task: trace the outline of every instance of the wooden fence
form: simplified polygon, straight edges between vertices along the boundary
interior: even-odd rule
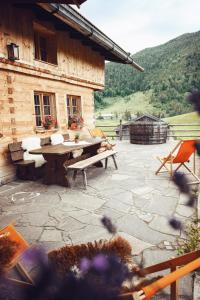
[[[189,124],[183,123],[185,124],[169,124],[168,126],[168,130],[167,137],[169,138],[173,138],[178,140],[183,139],[195,139],[200,138],[200,123],[187,123]],[[112,139],[117,139],[121,140],[125,139],[129,140],[129,131],[128,127],[125,128],[121,120],[119,124],[111,125],[102,125],[96,126],[102,129],[107,136],[108,137]]]

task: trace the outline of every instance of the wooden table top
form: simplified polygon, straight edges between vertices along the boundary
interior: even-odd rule
[[[52,145],[48,145],[41,147],[41,148],[29,151],[30,154],[52,154],[63,155],[71,152],[75,150],[81,149],[89,147],[93,145],[99,144],[104,140],[102,139],[98,139],[92,138],[94,139],[90,139],[84,140],[89,144],[80,144],[79,146],[78,142],[76,146],[69,146],[62,144]]]

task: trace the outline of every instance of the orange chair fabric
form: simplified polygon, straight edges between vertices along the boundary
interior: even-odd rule
[[[186,141],[182,141],[182,142],[179,149],[177,154],[173,160],[172,163],[183,163],[188,161],[193,153],[195,152],[195,140],[184,140]]]
[[[14,226],[10,224],[1,230],[0,231],[0,238],[4,236],[10,237],[8,238],[12,241],[13,241],[17,242],[19,246],[18,246],[15,254],[13,258],[12,265],[15,264],[15,263],[18,258],[23,252],[29,248],[29,245],[26,240],[24,240],[20,233],[15,230]]]

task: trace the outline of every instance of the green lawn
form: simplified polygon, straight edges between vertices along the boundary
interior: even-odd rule
[[[200,125],[200,117],[196,112],[192,112],[190,113],[184,114],[176,116],[165,118],[164,121],[168,122],[170,124],[175,124],[192,123],[199,123]]]
[[[199,127],[198,125],[192,126],[186,126],[188,125],[182,126],[174,126],[173,129],[173,134],[175,134],[177,138],[178,139],[182,138],[183,139],[196,138],[200,137],[200,116],[195,112],[191,112],[193,113],[189,113],[176,116],[172,117],[166,118],[163,120],[170,124],[199,124]],[[188,135],[188,137],[181,137],[184,135]],[[178,131],[178,130],[182,130],[183,131]]]
[[[108,113],[113,113],[113,114],[117,113],[119,116],[119,118],[122,118],[122,116],[126,110],[130,111],[132,115],[133,114],[141,113],[139,114],[148,113],[152,114],[154,109],[151,103],[150,102],[152,93],[149,91],[147,92],[137,92],[128,96],[124,97],[105,98],[104,101],[105,103],[105,107],[96,111],[96,116],[98,116],[101,112],[101,114]]]
[[[116,134],[115,132],[115,128],[120,124],[120,120],[118,119],[114,119],[112,120],[96,120],[96,126],[100,127],[105,133],[108,136],[112,136]],[[109,127],[103,127],[105,126],[111,126]],[[121,122],[123,123],[126,121]]]

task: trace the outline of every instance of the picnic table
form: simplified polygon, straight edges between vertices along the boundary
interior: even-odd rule
[[[88,139],[84,141],[80,141],[76,146],[74,142],[64,142],[63,144],[51,145],[47,145],[37,149],[29,151],[30,154],[42,154],[44,158],[47,162],[45,166],[44,183],[48,185],[55,184],[68,187],[70,186],[69,179],[66,173],[66,167],[79,161],[95,155],[97,154],[97,151],[100,147],[103,139]],[[79,157],[73,158],[72,152],[78,150],[83,148],[83,152]],[[99,162],[95,164],[98,168],[103,166],[101,162]]]

